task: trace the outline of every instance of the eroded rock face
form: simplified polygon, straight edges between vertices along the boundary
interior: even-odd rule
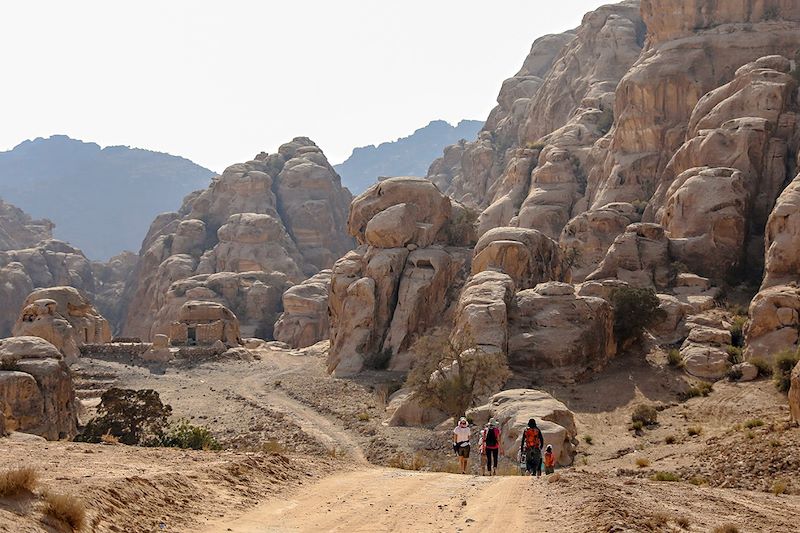
[[[77,413],[75,396],[70,373],[61,353],[52,345],[39,337],[23,337],[0,339],[0,403],[5,405],[2,415],[6,431],[17,431],[39,435],[49,440],[70,439],[76,435]]]
[[[254,160],[230,166],[203,191],[189,195],[178,213],[162,215],[156,218],[143,242],[139,262],[124,295],[129,302],[123,331],[125,335],[147,339],[156,333],[164,333],[182,304],[186,289],[204,293],[202,298],[224,304],[236,313],[246,336],[263,335],[269,338],[276,318],[282,310],[280,296],[290,285],[333,265],[334,261],[352,247],[353,242],[345,230],[350,195],[317,146],[307,138],[298,138],[281,146],[277,154],[259,154]]]
[[[564,466],[572,465],[576,453],[577,439],[577,431],[573,413],[563,404],[545,392],[531,389],[511,389],[493,395],[486,404],[470,411],[469,415],[475,424],[480,427],[493,417],[499,422],[501,430],[501,450],[506,457],[515,457],[519,449],[519,437],[532,417],[544,435],[545,445],[552,445],[558,464]]]
[[[444,312],[456,297],[454,293],[465,279],[471,256],[471,249],[450,244],[461,244],[471,231],[456,231],[455,225],[461,220],[462,207],[455,205],[430,182],[419,178],[391,178],[374,185],[353,201],[348,227],[350,232],[362,245],[342,258],[334,265],[330,287],[329,305],[331,340],[328,369],[339,376],[358,373],[366,366],[375,366],[380,359],[393,370],[408,370],[412,362],[408,349],[418,335],[442,322]],[[403,223],[396,234],[389,230],[394,226],[385,221],[394,219]],[[407,208],[412,200],[414,209]]]
[[[91,263],[80,250],[60,241],[51,239],[39,243],[34,247],[0,252],[0,299],[3,303],[3,307],[0,311],[0,336],[8,336],[26,297],[37,287],[71,286],[87,294],[94,294],[96,286]]]
[[[41,241],[52,239],[53,223],[47,219],[39,220],[32,219],[29,215],[13,205],[5,202],[0,198],[0,251],[29,248],[34,246]]]
[[[295,348],[303,348],[317,343],[329,337],[328,301],[329,288],[333,270],[326,269],[305,281],[288,289],[282,296],[283,312],[274,326],[274,338]]]
[[[669,241],[662,226],[656,224],[636,223],[627,227],[625,232],[616,238],[598,268],[585,278],[589,280],[618,279],[636,287],[653,287],[659,289],[673,285],[676,273],[672,270],[669,252]]]
[[[511,368],[518,374],[539,378],[546,374],[558,377],[574,377],[590,370],[599,370],[615,355],[616,347],[613,332],[613,309],[607,301],[600,298],[577,296],[573,286],[565,283],[550,282],[539,285],[533,289],[523,290],[516,294],[509,313],[509,342],[508,357]]]
[[[132,275],[138,262],[138,254],[126,251],[110,259],[106,263],[95,261],[91,263],[95,279],[95,292],[93,296],[93,300],[98,310],[108,321],[112,328],[112,332],[118,332],[123,318],[124,308],[124,295],[125,285]]]
[[[40,337],[53,345],[63,353],[69,363],[79,357],[79,347],[85,344],[103,344],[111,341],[111,332],[109,324],[86,297],[72,287],[52,287],[45,289],[37,289],[26,298],[19,316],[13,328],[13,336],[33,336]]]
[[[507,353],[508,337],[508,313],[515,291],[515,285],[513,279],[505,273],[487,270],[473,275],[466,283],[461,293],[457,306],[453,336],[457,339],[469,339],[482,351],[488,353]]]
[[[800,174],[782,192],[768,220],[765,237],[765,273],[762,285],[763,289],[797,280],[800,269],[800,213]]]
[[[745,356],[749,359],[756,358],[762,358],[769,362],[773,361],[776,354],[786,349],[795,350],[798,345],[798,330],[800,330],[800,321],[798,317],[800,312],[800,290],[795,284],[790,285],[776,285],[760,291],[751,302],[749,310],[750,319],[745,328],[745,339],[746,343]]]
[[[531,288],[542,282],[553,281],[561,281],[569,279],[568,269],[564,267],[562,256],[557,243],[539,231],[522,228],[502,227],[489,230],[476,243],[472,265],[473,274],[488,270],[495,270],[509,274],[518,289]]]
[[[640,220],[640,215],[632,205],[627,203],[615,203],[585,212],[575,217],[564,227],[559,238],[559,242],[566,260],[570,264],[572,279],[576,282],[581,282],[599,266],[617,236],[625,232],[628,226]]]

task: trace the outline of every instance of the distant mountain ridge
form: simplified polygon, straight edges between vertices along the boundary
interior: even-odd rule
[[[410,175],[415,176],[425,176],[431,163],[441,155],[443,149],[448,145],[456,143],[461,139],[474,140],[483,125],[483,121],[473,120],[462,120],[455,127],[443,120],[434,120],[424,127],[416,130],[413,134],[395,141],[383,142],[377,146],[373,145],[355,148],[348,159],[334,167],[342,178],[343,184],[349,188],[354,195],[362,192],[381,177]]]
[[[0,152],[0,196],[35,217],[45,217],[56,223],[55,236],[81,248],[89,258],[104,260],[125,250],[138,250],[151,221],[158,213],[175,210],[185,195],[198,189],[205,188],[215,173],[179,156],[124,146],[111,146],[103,148],[94,143],[77,140],[64,135],[24,141],[10,151]]]

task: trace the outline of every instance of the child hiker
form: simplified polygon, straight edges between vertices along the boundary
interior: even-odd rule
[[[552,449],[552,445],[548,444],[545,451],[543,459],[544,459],[545,474],[548,475],[554,473],[555,463],[556,459]]]

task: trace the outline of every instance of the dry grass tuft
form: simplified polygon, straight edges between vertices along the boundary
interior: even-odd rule
[[[643,458],[640,458],[636,459],[636,465],[640,468],[644,468],[650,466],[651,463],[649,459],[641,457]]]
[[[7,471],[0,473],[0,497],[9,497],[17,495],[24,491],[32,492],[36,487],[38,480],[38,475],[35,469],[27,467]]]
[[[45,504],[44,514],[70,526],[73,531],[81,531],[86,523],[86,511],[84,503],[73,495],[47,492],[43,496]]]
[[[283,454],[286,450],[285,446],[275,439],[269,440],[261,446],[261,450],[263,453],[276,454]]]
[[[119,444],[119,438],[113,435],[109,432],[106,432],[108,433],[102,435],[100,440],[102,444],[111,445],[115,445]]]
[[[701,434],[702,432],[702,427],[698,426],[692,426],[687,429],[688,436],[697,436]]]
[[[680,527],[685,530],[688,530],[690,527],[690,522],[688,518],[682,516],[677,518],[676,517],[675,523]]]

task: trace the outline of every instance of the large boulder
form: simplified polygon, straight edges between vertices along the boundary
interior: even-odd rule
[[[39,336],[55,346],[71,361],[79,357],[79,347],[85,344],[99,344],[111,342],[111,333],[110,326],[86,297],[73,287],[52,287],[33,291],[27,298],[13,329],[13,336]]]
[[[514,282],[507,274],[493,271],[483,271],[472,276],[466,283],[458,300],[453,338],[468,339],[484,352],[507,353],[508,335],[508,311],[515,292]]]
[[[572,285],[551,281],[517,293],[509,310],[509,337],[508,357],[511,368],[517,373],[539,379],[544,375],[570,379],[581,375],[588,371],[601,369],[616,354],[616,344],[613,333],[613,309],[607,301],[602,298],[577,296]]]
[[[724,377],[727,373],[731,366],[726,348],[732,342],[730,330],[704,326],[696,326],[691,328],[686,339],[680,348],[680,352],[685,370],[690,374],[697,377],[714,381]]]
[[[530,418],[535,419],[544,436],[545,445],[552,445],[558,464],[563,466],[572,465],[576,453],[577,439],[577,429],[573,413],[562,403],[543,391],[528,389],[512,389],[503,391],[492,396],[487,403],[468,412],[474,423],[482,427],[492,416],[499,422],[501,431],[501,449],[506,456],[515,457],[520,447],[521,436]]]
[[[618,279],[636,287],[653,287],[659,290],[673,285],[675,274],[671,266],[669,251],[669,241],[663,227],[657,224],[637,223],[627,227],[625,233],[617,236],[600,265],[586,279],[591,280]]]
[[[22,337],[0,339],[0,405],[5,405],[2,416],[6,430],[36,434],[49,440],[70,439],[76,435],[77,413],[75,395],[71,375],[62,355],[53,345],[38,337]]]
[[[333,270],[326,269],[305,281],[286,290],[282,297],[283,311],[274,327],[274,338],[295,348],[303,348],[329,338],[328,295]]]
[[[493,228],[483,234],[476,244],[472,261],[472,274],[488,270],[494,270],[505,273],[511,277],[518,289],[531,288],[546,281],[562,281],[567,277],[559,248],[556,242],[539,231],[531,229],[508,227]]]
[[[760,291],[752,300],[749,309],[750,318],[745,327],[745,355],[747,359],[762,358],[770,362],[774,361],[774,356],[785,350],[796,350],[798,346],[798,330],[800,330],[800,289],[794,284],[773,286]]]
[[[762,288],[785,284],[797,279],[797,275],[800,269],[800,174],[783,191],[777,201],[768,219],[765,235],[765,271]]]

